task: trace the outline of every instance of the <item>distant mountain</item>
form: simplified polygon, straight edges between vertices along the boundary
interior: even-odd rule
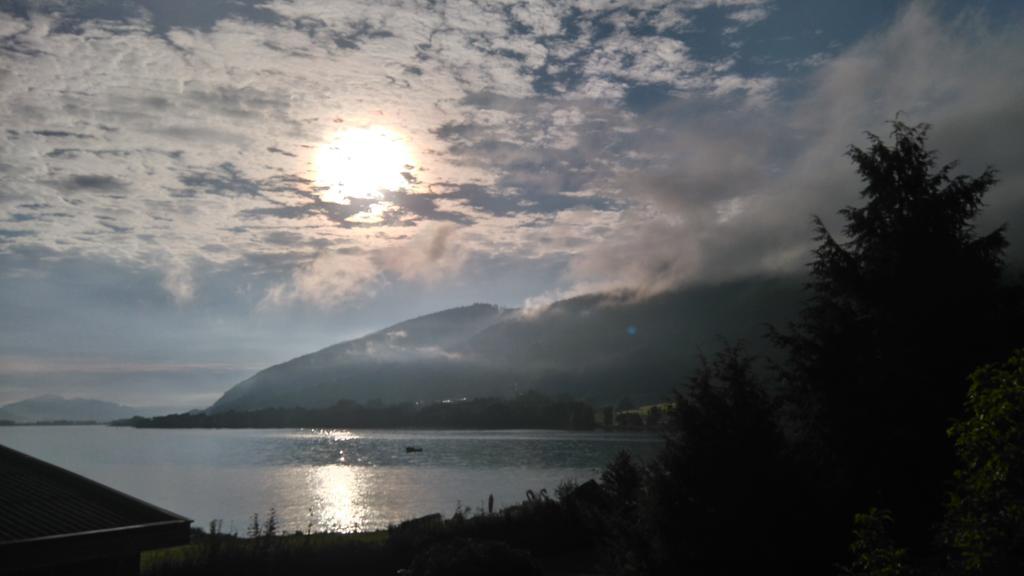
[[[721,337],[746,340],[753,351],[767,351],[762,338],[768,323],[780,324],[794,317],[802,298],[800,280],[760,278],[685,289],[644,299],[623,295],[589,295],[560,301],[534,314],[480,303],[424,316],[267,368],[230,389],[209,410],[215,412],[280,407],[326,407],[342,399],[361,401],[430,401],[463,397],[504,396],[532,389],[549,394],[567,394],[596,403],[613,403],[627,396],[636,402],[661,401],[693,371],[699,351],[711,352],[719,347]]]
[[[44,395],[0,406],[0,420],[8,420],[21,423],[27,423],[45,421],[84,421],[107,422],[119,419],[129,418],[136,415],[145,416],[153,416],[167,413],[172,410],[157,408],[137,408],[94,399],[74,398],[69,399],[53,395]]]

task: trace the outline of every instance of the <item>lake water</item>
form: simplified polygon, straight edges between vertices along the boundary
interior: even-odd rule
[[[652,458],[662,444],[656,435],[621,433],[547,431],[474,431],[220,430],[160,430],[86,426],[0,426],[0,443],[66,468],[194,520],[196,526],[206,527],[212,519],[222,520],[224,531],[244,534],[254,512],[263,518],[272,506],[282,531],[361,531],[385,528],[392,523],[436,512],[449,516],[459,507],[482,508],[493,493],[496,508],[523,501],[527,489],[552,493],[561,481],[593,479],[619,450],[625,449],[642,459]],[[405,446],[423,447],[421,452],[406,453]]]

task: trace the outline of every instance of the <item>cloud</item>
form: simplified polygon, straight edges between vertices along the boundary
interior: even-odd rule
[[[861,185],[844,151],[850,143],[863,143],[863,129],[887,133],[886,121],[898,113],[907,122],[929,121],[935,126],[930,144],[940,150],[942,160],[961,159],[961,170],[978,173],[990,162],[1001,169],[1002,183],[992,192],[982,226],[990,228],[1009,215],[1024,216],[1024,201],[1013,192],[1024,186],[1024,176],[1013,140],[1024,127],[1024,63],[1014,56],[1024,50],[1024,42],[1014,26],[997,27],[970,10],[951,22],[944,22],[925,4],[915,2],[902,11],[886,31],[866,38],[813,71],[808,92],[794,103],[753,110],[708,111],[696,118],[663,107],[644,129],[653,135],[660,128],[672,135],[640,150],[649,162],[643,169],[624,173],[619,183],[632,202],[646,209],[629,209],[602,242],[586,245],[569,267],[575,286],[564,293],[625,287],[651,292],[684,284],[752,274],[800,271],[810,256],[810,214],[820,214],[836,228],[836,210],[856,201]]]
[[[768,12],[765,8],[757,7],[755,8],[747,8],[734,11],[729,13],[728,18],[747,25],[762,21],[768,17]]]
[[[993,212],[1020,204],[1008,191],[1024,171],[1012,155],[1021,102],[1020,45],[1010,26],[998,29],[970,11],[953,21],[913,2],[888,27],[842,50],[810,44],[760,68],[738,45],[769,27],[746,25],[786,17],[785,6],[761,1],[647,2],[626,8],[610,1],[500,5],[469,2],[391,7],[372,2],[212,3],[206,12],[190,4],[175,11],[125,9],[113,17],[73,6],[0,17],[4,76],[0,99],[6,131],[0,142],[0,216],[5,222],[1,250],[43,249],[70,257],[102,256],[161,274],[164,291],[181,304],[198,300],[208,271],[272,261],[277,277],[264,303],[324,305],[367,298],[393,283],[436,285],[443,276],[461,274],[473,258],[522,259],[568,271],[557,291],[630,285],[645,290],[742,274],[798,270],[807,248],[807,218],[855,200],[857,184],[843,150],[864,129],[885,130],[884,120],[901,110],[909,119],[935,122],[934,143],[975,172],[986,159],[1000,167],[1004,183],[992,196]],[[402,131],[417,158],[404,174],[404,188],[386,192],[381,202],[353,199],[346,205],[322,201],[316,183],[315,152],[341,129],[386,125]]]
[[[230,162],[226,162],[211,170],[190,172],[181,176],[179,181],[187,187],[180,194],[187,196],[194,195],[197,189],[209,194],[220,195],[236,195],[259,196],[261,187],[259,183],[246,178],[240,174],[239,170]]]
[[[458,273],[468,256],[467,251],[459,244],[459,227],[451,223],[441,223],[428,226],[406,241],[383,250],[377,256],[382,268],[407,281],[435,282],[442,279],[451,277]]]
[[[270,286],[260,303],[262,309],[300,304],[311,304],[320,308],[333,308],[344,305],[357,298],[372,295],[380,284],[380,270],[372,259],[368,255],[360,253],[342,253],[326,251],[317,255],[310,261],[295,268],[289,280]]]
[[[65,189],[98,190],[107,191],[120,190],[124,188],[126,184],[114,177],[102,175],[86,174],[78,174],[70,176],[57,184]]]
[[[0,241],[22,237],[29,236],[33,236],[34,232],[27,230],[20,230],[0,229]]]
[[[173,259],[165,267],[161,285],[173,298],[177,303],[182,304],[190,301],[194,297],[195,291],[195,286],[190,266],[186,263]]]
[[[518,214],[548,215],[581,207],[618,210],[617,192],[605,185],[624,162],[615,141],[632,120],[620,101],[632,86],[654,84],[726,93],[769,92],[737,73],[716,86],[707,79],[715,67],[693,58],[673,27],[642,28],[665,14],[682,23],[687,11],[707,8],[708,3],[651,3],[633,14],[611,4],[518,6],[508,9],[468,2],[394,9],[367,2],[330,2],[185,4],[173,10],[108,6],[100,10],[73,3],[1,16],[0,34],[20,50],[5,57],[6,90],[1,92],[10,138],[0,144],[9,172],[5,184],[11,201],[40,200],[71,218],[33,218],[32,233],[57,252],[101,253],[114,244],[117,258],[153,267],[152,253],[170,253],[179,263],[206,257],[222,265],[258,250],[276,251],[281,244],[261,242],[266,228],[291,227],[297,250],[352,243],[366,227],[378,227],[388,237],[402,237],[413,223],[448,222],[473,227],[495,217],[514,226]],[[372,207],[355,201],[346,206],[322,202],[313,183],[312,156],[338,129],[375,123],[397,126],[406,132],[421,158],[407,174],[408,188],[394,191],[377,219],[355,218]],[[615,85],[614,91],[583,94],[587,82]],[[186,281],[168,280],[176,298],[187,298]],[[549,81],[561,82],[570,93],[537,91]],[[614,26],[611,35],[586,22],[591,19]],[[387,242],[369,239],[368,252],[384,248]],[[109,193],[72,196],[62,194],[70,190]],[[28,242],[28,236],[9,237],[13,244]]]
[[[9,378],[23,375],[88,374],[100,374],[105,375],[122,374],[169,373],[191,372],[204,370],[219,371],[258,370],[261,366],[239,366],[217,363],[180,364],[176,363],[143,363],[107,362],[74,358],[54,358],[44,361],[37,358],[7,357],[0,357],[0,377]]]
[[[76,133],[60,130],[33,130],[33,134],[45,137],[62,138],[71,138],[84,139],[93,138],[93,135]]]
[[[432,223],[423,225],[415,234],[376,250],[321,251],[295,269],[288,280],[270,286],[260,304],[264,309],[307,303],[323,308],[343,308],[355,301],[364,301],[394,280],[427,284],[453,280],[473,254],[460,243],[460,227],[453,223]],[[297,236],[281,232],[272,233],[270,240],[297,240]]]
[[[448,351],[439,346],[404,346],[400,338],[394,338],[394,332],[388,334],[386,340],[366,340],[361,347],[347,349],[346,353],[360,361],[368,357],[380,362],[403,362],[428,359],[438,359],[457,360],[463,357],[460,353]]]

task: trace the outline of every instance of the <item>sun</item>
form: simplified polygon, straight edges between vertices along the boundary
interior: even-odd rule
[[[318,149],[314,160],[315,182],[324,190],[321,195],[322,200],[348,205],[351,199],[383,199],[383,192],[410,186],[408,176],[414,167],[414,158],[407,138],[398,132],[387,127],[371,126],[363,128],[352,128],[340,131]]]

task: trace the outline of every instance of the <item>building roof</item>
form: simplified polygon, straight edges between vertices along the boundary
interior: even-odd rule
[[[136,553],[141,550],[188,544],[191,520],[162,509],[62,468],[0,445],[0,560],[7,568],[45,565],[57,557],[72,560]]]

